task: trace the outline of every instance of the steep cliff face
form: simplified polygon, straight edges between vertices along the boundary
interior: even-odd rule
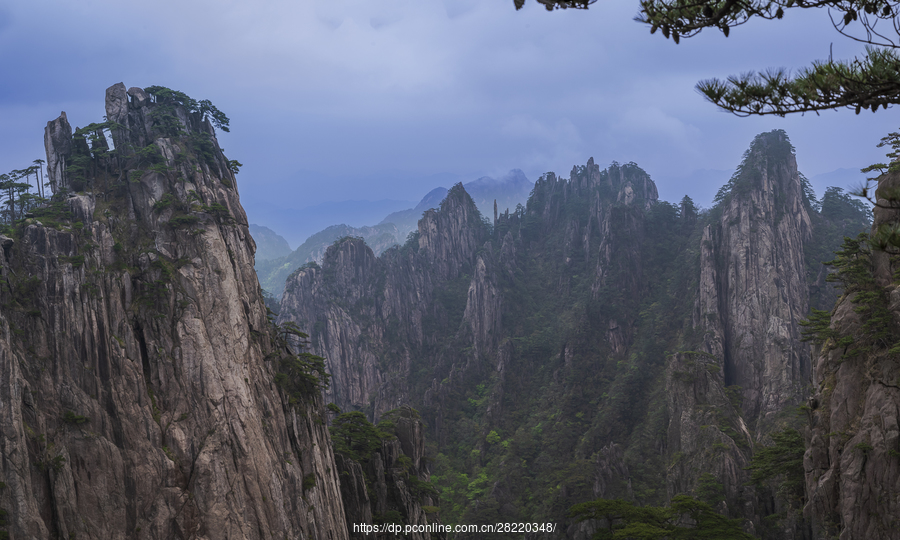
[[[811,236],[811,225],[792,148],[784,132],[774,131],[757,137],[749,149],[722,205],[721,218],[704,230],[702,242],[712,244],[704,251],[701,263],[701,295],[696,316],[707,333],[708,352],[724,358],[724,384],[740,386],[743,416],[750,421],[758,438],[764,434],[787,404],[797,403],[810,379],[810,346],[801,342],[799,321],[809,312],[809,296],[804,257],[804,244]]]
[[[435,344],[434,326],[460,325],[463,305],[454,297],[450,303],[441,301],[468,286],[475,250],[487,239],[487,229],[461,185],[450,192],[439,210],[428,210],[420,221],[418,236],[402,248],[393,248],[378,259],[361,238],[345,238],[329,248],[321,265],[308,265],[295,272],[287,281],[278,321],[293,321],[311,333],[314,352],[326,358],[333,382],[325,397],[345,410],[364,410],[374,417],[409,402],[407,386],[402,379],[412,370],[410,351]],[[379,356],[389,350],[397,355],[388,362]]]
[[[354,539],[373,538],[373,532],[357,529],[360,524],[390,523],[412,526],[419,526],[418,530],[412,530],[404,537],[416,540],[441,539],[448,536],[442,532],[428,532],[428,525],[437,523],[437,493],[429,482],[430,474],[426,463],[424,426],[415,410],[405,406],[388,413],[380,425],[386,432],[378,448],[361,463],[340,454],[336,455],[350,538]],[[389,538],[398,536],[392,532],[374,534],[374,538]]]
[[[89,149],[79,129],[73,137],[65,115],[48,124],[46,139],[51,181],[58,196],[19,225],[3,249],[0,327],[0,478],[0,505],[8,510],[8,530],[13,538],[348,538],[336,470],[316,391],[291,403],[274,381],[280,358],[289,353],[274,338],[253,269],[253,244],[228,162],[218,147],[211,123],[177,96],[151,98],[144,90],[117,84],[107,90],[106,111],[109,122],[91,133],[110,131],[115,149],[111,154],[103,136]]]
[[[810,401],[810,434],[804,462],[809,499],[805,509],[815,528],[816,538],[839,538],[843,540],[857,538],[887,539],[896,537],[900,510],[897,494],[900,490],[900,365],[897,357],[900,314],[900,290],[896,281],[898,262],[890,247],[885,251],[873,249],[864,240],[856,253],[845,252],[837,258],[839,267],[847,268],[854,260],[858,263],[856,275],[838,274],[845,293],[831,312],[831,323],[814,366],[814,394]],[[877,239],[880,226],[893,226],[900,216],[896,210],[876,207],[871,236]],[[890,206],[886,194],[900,185],[900,177],[892,173],[880,178],[878,195],[881,205]]]
[[[809,214],[816,212],[805,194],[790,143],[783,132],[775,131],[757,136],[731,181],[720,191],[719,202],[699,239],[699,283],[691,321],[695,351],[675,354],[668,361],[666,383],[670,411],[668,451],[677,458],[667,473],[670,495],[698,489],[700,476],[711,473],[722,489],[724,509],[747,518],[752,532],[767,538],[804,538],[809,530],[799,520],[799,512],[781,498],[748,483],[747,469],[752,455],[769,443],[771,432],[800,425],[796,407],[806,398],[806,388],[811,380],[811,346],[803,342],[799,322],[809,313],[809,284],[805,256],[814,233]],[[777,527],[763,517],[779,514]],[[839,238],[831,238],[832,247]]]
[[[895,537],[900,508],[894,495],[899,490],[897,469],[900,446],[898,425],[900,393],[897,383],[900,366],[894,356],[885,352],[845,358],[847,348],[839,347],[823,353],[817,360],[813,419],[809,446],[805,458],[806,480],[809,499],[806,510],[816,527],[817,537],[860,538],[886,539]],[[862,324],[850,298],[844,298],[834,310],[834,329],[842,333],[852,334]],[[891,310],[896,313],[900,305],[892,301]]]
[[[810,349],[801,339],[798,322],[809,310],[808,242],[828,220],[805,194],[792,149],[783,131],[759,135],[716,208],[701,215],[688,198],[678,206],[658,200],[654,182],[634,163],[601,170],[592,160],[563,179],[549,173],[537,181],[527,208],[498,215],[490,228],[483,224],[462,189],[455,188],[440,210],[425,215],[414,240],[377,258],[360,240],[345,239],[330,247],[322,263],[301,269],[288,280],[280,319],[295,321],[311,334],[313,350],[326,357],[335,382],[325,398],[373,417],[407,402],[421,411],[434,450],[433,479],[441,491],[441,516],[448,522],[554,521],[560,524],[555,537],[587,538],[592,526],[565,520],[569,506],[597,497],[622,497],[659,505],[680,492],[698,496],[726,515],[745,518],[749,529],[768,538],[803,538],[804,525],[789,520],[772,527],[764,518],[788,508],[766,488],[749,487],[747,470],[754,449],[769,443],[769,433],[792,424],[810,378]],[[816,240],[816,249],[841,241],[831,228],[829,240]]]

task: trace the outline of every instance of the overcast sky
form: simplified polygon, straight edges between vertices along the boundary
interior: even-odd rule
[[[251,222],[263,224],[274,208],[314,206],[328,201],[394,199],[415,201],[447,177],[467,181],[520,167],[531,180],[550,170],[564,175],[593,156],[598,164],[635,161],[655,179],[663,197],[673,201],[691,190],[672,181],[698,169],[733,170],[755,134],[777,128],[785,129],[796,147],[800,170],[809,177],[842,168],[856,168],[883,160],[884,151],[875,147],[881,137],[898,128],[896,109],[856,115],[851,110],[786,118],[739,118],[717,110],[693,89],[697,80],[774,67],[800,68],[827,56],[832,42],[835,59],[852,57],[863,48],[832,30],[825,11],[789,11],[784,20],[751,24],[733,29],[729,38],[712,32],[675,44],[632,20],[640,6],[636,0],[600,1],[587,11],[547,11],[531,0],[517,13],[511,0],[156,0],[152,2],[15,0],[0,7],[0,172],[23,167],[43,154],[43,127],[64,109],[73,127],[103,120],[105,88],[120,81],[129,86],[163,85],[214,103],[231,118],[231,132],[218,137],[228,156],[245,164],[237,180]]]

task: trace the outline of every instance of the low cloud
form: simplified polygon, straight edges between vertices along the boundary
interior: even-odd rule
[[[245,164],[240,177],[243,192],[278,197],[272,183],[299,183],[298,193],[315,194],[316,201],[345,199],[347,191],[370,193],[372,197],[406,199],[416,180],[436,173],[477,174],[518,167],[532,178],[548,170],[564,173],[592,156],[601,164],[634,160],[652,174],[684,174],[696,168],[733,168],[756,132],[786,128],[798,152],[798,158],[810,175],[882,159],[876,141],[894,127],[890,112],[857,116],[847,111],[814,117],[740,119],[716,110],[693,90],[697,80],[770,67],[800,67],[825,54],[833,41],[836,57],[850,57],[861,49],[834,35],[819,14],[737,27],[727,40],[713,31],[675,45],[632,21],[638,3],[598,3],[586,12],[571,10],[549,13],[532,0],[519,12],[509,0],[335,0],[242,2],[159,0],[152,10],[143,5],[100,0],[90,3],[17,3],[0,9],[0,70],[13,76],[0,81],[0,111],[4,112],[3,146],[41,157],[42,127],[65,107],[76,126],[103,119],[103,89],[121,80],[128,86],[164,85],[213,102],[231,117],[233,132],[220,138],[229,155]],[[21,167],[10,150],[0,151],[0,171]],[[342,180],[312,185],[327,174]],[[27,133],[32,141],[27,151],[19,141]],[[318,173],[297,178],[298,169]]]

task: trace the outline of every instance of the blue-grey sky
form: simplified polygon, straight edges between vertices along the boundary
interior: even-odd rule
[[[835,59],[859,55],[863,47],[835,33],[824,10],[790,10],[782,21],[760,21],[733,29],[729,39],[713,31],[675,45],[632,19],[639,9],[637,0],[601,0],[588,11],[548,11],[531,1],[518,13],[510,0],[157,0],[153,2],[17,0],[0,6],[0,172],[23,167],[43,154],[42,138],[44,125],[65,109],[73,126],[102,120],[105,88],[120,81],[129,86],[163,85],[214,103],[231,118],[232,133],[219,135],[228,156],[245,164],[237,180],[251,221],[265,225],[273,211],[345,200],[416,200],[448,177],[467,181],[520,167],[532,181],[546,170],[564,174],[593,156],[599,164],[634,161],[651,174],[665,199],[675,200],[692,188],[675,182],[698,169],[733,170],[755,134],[777,128],[786,129],[796,149],[801,170],[810,177],[840,168],[857,168],[883,159],[884,151],[875,147],[881,137],[897,128],[895,109],[856,115],[846,110],[786,118],[739,118],[715,109],[693,89],[698,80],[772,67],[800,68],[827,56],[832,42]]]

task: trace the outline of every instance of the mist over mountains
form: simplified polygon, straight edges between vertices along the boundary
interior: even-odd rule
[[[290,246],[299,246],[314,234],[330,226],[338,224],[346,224],[353,227],[360,227],[377,223],[390,213],[409,208],[415,205],[415,201],[390,199],[374,200],[359,200],[330,201],[308,206],[287,207],[267,204],[257,218],[252,218],[258,226],[265,226],[284,238]]]
[[[726,183],[734,175],[735,170],[705,169],[698,169],[684,175],[668,176],[663,173],[656,176],[655,180],[662,200],[675,201],[688,194],[699,207],[710,208],[713,204],[713,200],[720,187]],[[865,181],[866,175],[860,172],[860,168],[841,168],[830,172],[818,174],[807,178],[818,197],[822,196],[829,187],[838,187],[848,192],[853,190]]]
[[[436,187],[427,193],[415,207],[389,213],[374,226],[333,224],[307,238],[293,253],[272,257],[266,256],[275,252],[267,249],[256,257],[256,268],[262,287],[276,297],[280,297],[287,276],[302,265],[312,261],[320,261],[328,246],[337,239],[346,236],[362,237],[378,255],[393,245],[403,245],[410,233],[416,230],[418,221],[427,209],[439,207],[449,190],[444,187]],[[515,169],[497,179],[485,176],[463,185],[475,201],[479,212],[487,219],[492,219],[495,203],[498,211],[515,210],[516,206],[526,202],[533,186],[521,170]],[[272,229],[258,228],[267,243],[277,241],[267,232]],[[342,213],[359,206],[359,201],[351,201],[347,208],[341,208]],[[363,218],[355,215],[353,223],[358,223]],[[330,207],[339,207],[341,203],[335,203]]]
[[[270,208],[264,217],[270,231],[282,237],[292,245],[300,245],[315,233],[337,224],[343,224],[352,228],[375,224],[395,223],[398,227],[401,242],[415,226],[416,221],[424,210],[438,206],[447,192],[447,187],[436,187],[430,191],[413,207],[410,201],[388,199],[377,201],[332,201],[298,209]],[[701,208],[711,208],[716,193],[734,174],[733,170],[701,168],[686,174],[671,176],[660,174],[655,179],[662,200],[676,201],[687,195]],[[516,169],[499,178],[483,177],[464,184],[484,216],[492,215],[493,198],[497,199],[499,212],[524,202],[532,185],[520,170]],[[834,186],[849,192],[864,182],[866,177],[858,168],[841,168],[807,178],[818,197],[822,196],[827,188]],[[458,175],[438,174],[428,178],[432,180],[451,180],[461,179]],[[286,254],[273,255],[268,251],[257,254],[257,260],[270,260]]]
[[[304,240],[294,252],[284,252],[285,239],[273,230],[251,224],[251,234],[259,235],[262,248],[257,250],[256,267],[263,288],[278,298],[283,290],[285,277],[304,264],[321,259],[330,243],[344,236],[356,236],[364,238],[377,255],[393,245],[401,245],[414,230],[424,211],[439,206],[449,190],[444,187],[436,187],[430,191],[412,208],[390,212],[375,225],[365,226],[360,222],[375,223],[370,217],[380,210],[398,205],[402,201],[351,201],[326,203],[297,212],[293,220],[309,215],[314,222],[324,223],[331,217],[345,216],[349,219],[341,224],[332,223]],[[472,198],[484,218],[492,218],[494,200],[499,213],[513,209],[527,200],[533,185],[518,168],[498,178],[482,177],[462,185]],[[655,180],[661,200],[677,201],[687,194],[698,208],[711,208],[716,192],[732,178],[734,171],[711,169],[698,169],[688,174]],[[865,175],[854,168],[842,168],[831,172],[812,176],[808,180],[817,197],[821,198],[829,187],[836,186],[848,192],[865,181]],[[276,242],[280,247],[275,250],[268,248]],[[295,230],[292,237],[299,235]]]
[[[275,259],[290,254],[292,250],[289,245],[287,240],[268,227],[251,224],[249,226],[250,232],[256,244],[255,258],[261,260]]]
[[[7,212],[0,213],[0,472],[0,538],[139,538],[149,540],[212,538],[349,540],[360,537],[354,525],[390,524],[412,529],[412,540],[470,540],[484,535],[426,531],[425,526],[448,524],[544,523],[541,539],[584,540],[604,531],[638,531],[645,537],[789,540],[840,538],[894,540],[900,505],[897,469],[900,390],[900,264],[896,209],[867,206],[835,187],[818,197],[798,169],[795,150],[782,129],[757,135],[710,208],[660,199],[656,182],[637,163],[575,165],[567,177],[546,173],[532,185],[520,172],[430,191],[405,242],[397,223],[327,227],[304,242],[314,260],[289,272],[276,314],[253,269],[254,253],[284,254],[290,245],[269,228],[250,228],[240,201],[237,168],[218,145],[215,127],[194,99],[164,87],[127,88],[121,82],[106,89],[106,121],[73,130],[65,113],[46,124],[48,199],[8,183]],[[899,189],[900,174],[890,172],[878,180],[885,194]],[[522,532],[499,531],[497,539],[522,540]],[[526,204],[515,202],[530,187]]]
[[[805,428],[804,409],[813,380],[821,381],[816,400],[833,399],[826,375],[813,376],[815,349],[805,342],[801,322],[813,306],[833,306],[838,295],[822,266],[845,236],[854,236],[869,226],[870,209],[836,189],[813,199],[785,132],[777,130],[756,136],[734,175],[716,190],[722,195],[715,206],[702,211],[686,197],[676,204],[659,199],[656,183],[634,162],[602,169],[592,161],[573,168],[568,178],[549,173],[538,180],[526,205],[486,222],[462,184],[452,187],[438,208],[426,210],[409,242],[376,255],[361,238],[344,238],[327,248],[321,264],[310,263],[289,275],[277,321],[296,324],[310,334],[311,350],[324,357],[333,379],[325,399],[376,422],[398,404],[409,404],[423,416],[434,461],[432,480],[441,497],[441,517],[457,524],[525,520],[562,524],[553,538],[589,538],[598,525],[573,521],[568,510],[581,501],[622,499],[642,507],[662,505],[678,496],[690,496],[713,512],[735,519],[753,537],[777,540],[812,538],[812,531],[829,530],[826,517],[805,521],[801,513],[805,499],[784,487],[777,473],[752,486],[749,469],[763,448]],[[839,507],[827,490],[859,490],[869,473],[814,487],[821,517]],[[783,450],[795,461],[804,453],[801,435]],[[803,468],[795,463],[786,482],[803,483]],[[879,518],[860,516],[851,526],[862,531]],[[891,467],[886,456],[870,474],[881,475]],[[817,467],[825,470],[833,462],[818,454]],[[847,414],[841,411],[838,424],[847,425]],[[845,459],[859,461],[849,449]]]

